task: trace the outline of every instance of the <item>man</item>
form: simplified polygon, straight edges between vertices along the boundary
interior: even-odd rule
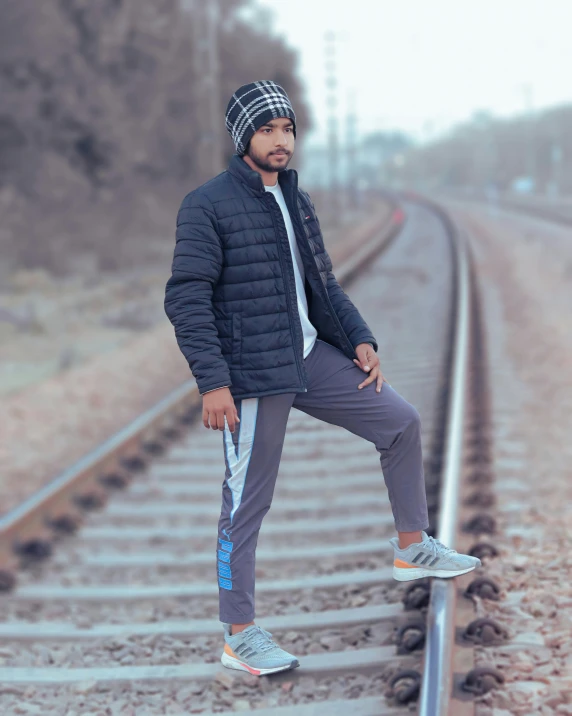
[[[284,440],[289,411],[293,407],[326,422],[343,427],[373,443],[378,451],[398,535],[390,540],[395,550],[393,573],[396,580],[407,581],[427,576],[452,577],[474,570],[481,560],[460,554],[427,535],[428,522],[418,412],[385,381],[377,354],[378,344],[365,321],[335,279],[312,200],[298,185],[297,171],[287,168],[295,150],[296,116],[285,90],[267,79],[243,85],[232,96],[226,110],[226,126],[237,148],[226,170],[186,195],[179,209],[172,274],[166,285],[165,309],[203,398],[203,426],[222,431],[226,466],[217,547],[217,566],[221,620],[226,644],[220,661],[226,666],[259,675],[298,667],[298,658],[279,648],[267,631],[254,624],[255,549],[262,520],[270,508]]]

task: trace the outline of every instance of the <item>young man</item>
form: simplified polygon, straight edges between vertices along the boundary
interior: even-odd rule
[[[390,540],[395,550],[394,578],[405,581],[427,576],[453,577],[473,570],[481,561],[448,548],[427,534],[428,522],[418,412],[384,380],[377,354],[378,344],[365,321],[337,282],[323,240],[315,210],[308,194],[298,187],[298,172],[287,168],[295,148],[296,117],[286,92],[269,79],[243,85],[232,95],[226,110],[226,126],[237,148],[226,170],[186,195],[179,209],[172,274],[166,285],[165,308],[203,399],[203,425],[222,432],[226,467],[216,552],[221,620],[226,640],[221,660],[225,666],[260,675],[297,667],[300,662],[273,641],[270,633],[254,624],[255,551],[260,525],[271,504],[290,409],[294,407],[325,422],[342,426],[376,445],[398,535]]]

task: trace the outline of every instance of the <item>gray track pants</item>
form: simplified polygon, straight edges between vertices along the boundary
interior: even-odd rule
[[[240,420],[232,434],[227,427],[223,433],[226,469],[222,492],[222,502],[217,545],[217,568],[219,589],[220,621],[228,623],[246,623],[254,620],[255,551],[262,520],[270,508],[281,456],[289,413],[292,406],[322,421],[340,426],[374,444],[380,455],[380,461],[397,531],[418,531],[429,527],[421,447],[419,413],[385,381],[378,394],[375,381],[358,391],[357,387],[368,375],[341,351],[318,339],[304,362],[308,377],[308,390],[304,393],[288,393],[258,398],[237,399],[235,403]]]

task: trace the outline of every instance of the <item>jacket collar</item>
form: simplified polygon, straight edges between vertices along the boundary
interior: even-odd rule
[[[265,192],[264,186],[261,174],[250,167],[236,152],[231,158],[228,167],[228,171],[256,192],[263,193]],[[297,172],[293,169],[287,169],[278,173],[278,180],[283,190],[291,191],[293,187],[297,187]]]

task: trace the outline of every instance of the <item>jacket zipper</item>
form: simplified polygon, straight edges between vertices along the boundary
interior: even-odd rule
[[[295,211],[296,218],[301,226],[307,240],[306,242],[312,255],[312,264],[318,275],[318,282],[321,288],[323,295],[342,337],[346,343],[346,345],[350,347],[351,352],[355,357],[355,350],[344,330],[334,310],[328,295],[327,289],[322,280],[317,266],[315,262],[314,253],[310,244],[309,237],[309,231],[306,226],[302,221],[298,211]],[[296,195],[298,191],[296,185]],[[297,201],[296,203],[296,207],[298,210]]]
[[[276,233],[279,258],[284,279],[289,303],[291,303],[291,295],[289,282],[285,268],[280,242],[273,209],[271,207],[271,215]],[[298,349],[294,351],[298,370],[302,385],[304,388],[304,392],[307,392],[307,388],[305,384],[303,368],[300,362]],[[280,211],[280,209],[276,200],[269,191],[264,194],[271,197],[268,201],[271,206],[273,202]],[[286,232],[287,232],[286,226],[284,227]],[[303,344],[302,346],[302,355],[303,353]]]

